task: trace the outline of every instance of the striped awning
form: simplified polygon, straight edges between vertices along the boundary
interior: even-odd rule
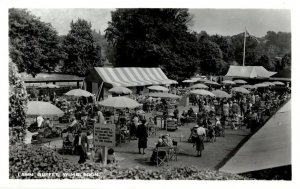
[[[170,84],[176,84],[177,82],[173,80],[168,79],[167,77],[160,68],[151,68],[129,67],[113,68],[107,67],[96,67],[94,68],[99,75],[103,81],[103,82],[112,84],[114,86],[123,86],[127,87],[138,86],[152,85],[163,84],[167,85]]]

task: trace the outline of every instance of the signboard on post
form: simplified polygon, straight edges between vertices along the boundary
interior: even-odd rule
[[[104,165],[106,165],[107,161],[107,147],[114,147],[116,143],[116,138],[115,125],[113,124],[105,124],[95,123],[94,126],[94,138],[93,136],[94,142],[94,150],[96,151],[100,149],[102,150],[102,160]]]
[[[115,139],[116,134],[115,129],[115,125],[113,124],[105,124],[95,123],[94,128],[94,147],[96,148],[100,148],[104,146],[107,147],[114,147],[116,143],[116,137]]]

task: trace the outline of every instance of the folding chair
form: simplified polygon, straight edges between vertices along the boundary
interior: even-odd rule
[[[169,161],[168,153],[169,147],[157,147],[155,153],[156,151],[156,161],[157,167],[161,165],[168,165],[168,159]]]
[[[168,160],[170,161],[175,160],[173,161],[177,161],[177,154],[178,150],[177,146],[173,147],[170,147],[168,151]]]

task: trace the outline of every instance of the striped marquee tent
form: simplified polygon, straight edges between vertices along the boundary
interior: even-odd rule
[[[104,67],[95,67],[86,78],[86,79],[91,80],[92,77],[93,82],[101,83],[101,82],[110,84],[114,87],[118,86],[129,87],[141,86],[154,85],[158,85],[162,84],[166,85],[173,84],[177,84],[177,82],[173,80],[168,79],[166,75],[164,73],[160,68],[152,68],[130,67],[122,67],[118,68]]]

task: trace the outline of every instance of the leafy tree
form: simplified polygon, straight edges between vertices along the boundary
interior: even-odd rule
[[[9,63],[9,126],[13,132],[16,127],[22,128],[17,130],[22,132],[23,133],[24,133],[26,125],[25,126],[26,121],[27,101],[27,94],[26,90],[25,85],[20,76],[18,73],[18,70],[15,64],[10,60]],[[19,140],[22,140],[24,138],[16,138],[11,136],[10,139],[15,141],[11,141],[11,142],[15,142]],[[13,140],[16,139],[18,140]]]
[[[211,35],[209,39],[213,42],[217,44],[221,50],[223,55],[223,60],[226,62],[230,62],[234,60],[235,60],[234,53],[234,51],[232,43],[230,37],[222,36],[217,34],[215,35]]]
[[[17,66],[20,72],[26,72],[34,76],[39,73],[43,71],[47,71],[49,72],[53,71],[56,66],[63,55],[62,52],[57,33],[50,24],[42,22],[39,18],[36,17],[29,12],[24,9],[9,9],[9,39],[10,49],[9,47],[10,56]]]
[[[263,55],[258,59],[257,64],[258,66],[262,66],[268,70],[272,71],[276,69],[275,68],[273,64],[271,62],[268,56],[264,55]]]
[[[112,20],[106,30],[106,37],[110,43],[114,45],[116,57],[115,56],[116,66],[141,67],[155,67],[160,66],[169,78],[180,80],[189,77],[194,74],[196,66],[194,62],[197,62],[199,57],[197,49],[197,40],[195,35],[188,32],[188,27],[191,17],[186,9],[119,9],[112,12]]]
[[[245,65],[255,65],[257,62],[258,57],[257,50],[258,49],[256,49],[259,43],[258,41],[253,38],[251,38],[247,37],[246,42],[245,61]],[[244,33],[240,33],[242,34],[235,35],[231,37],[232,43],[233,44],[235,61],[236,61],[242,65],[243,61],[244,43]]]
[[[218,45],[215,43],[206,38],[201,38],[203,39],[199,41],[200,46],[199,50],[201,59],[200,62],[200,69],[202,73],[211,74],[220,74],[220,73],[225,65],[221,65],[224,64],[222,52]]]
[[[99,44],[95,40],[91,28],[91,24],[86,21],[87,20],[79,19],[75,22],[71,21],[71,29],[65,37],[63,41],[63,47],[66,53],[66,58],[62,68],[63,72],[68,73],[74,74],[82,76],[86,75],[89,70],[93,67],[97,66],[101,66],[101,48]]]

